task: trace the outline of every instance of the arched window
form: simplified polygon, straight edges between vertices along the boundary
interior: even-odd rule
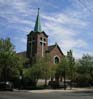
[[[54,64],[58,64],[59,62],[59,57],[55,56],[57,57],[54,57]]]

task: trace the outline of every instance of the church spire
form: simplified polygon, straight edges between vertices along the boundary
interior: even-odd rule
[[[38,7],[38,12],[35,24],[34,31],[35,32],[42,32],[41,27],[41,25],[39,13],[39,9]]]

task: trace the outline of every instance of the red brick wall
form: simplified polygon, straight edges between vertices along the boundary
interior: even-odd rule
[[[42,54],[42,45],[40,43],[40,37],[45,38],[46,42],[45,46],[43,47],[44,49],[43,48],[44,54],[45,56],[45,51],[47,50],[48,46],[48,38],[42,33],[41,33],[37,35],[37,56],[40,56],[41,58]]]
[[[50,66],[51,65],[55,64],[53,63],[54,61],[54,56],[58,56],[60,58],[60,62],[61,60],[63,56],[63,55],[58,48],[59,47],[56,47],[49,53],[51,58],[50,62]]]

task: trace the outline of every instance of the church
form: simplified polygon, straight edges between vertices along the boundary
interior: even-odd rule
[[[61,60],[64,55],[57,43],[56,43],[53,45],[48,45],[48,36],[43,30],[42,32],[41,25],[41,24],[39,12],[39,8],[38,7],[38,11],[35,24],[34,29],[34,30],[30,32],[27,36],[27,50],[23,52],[18,53],[18,54],[28,58],[31,62],[32,63],[33,63],[32,60],[33,62],[32,58],[35,57],[43,57],[47,54],[49,54],[50,58],[51,56],[50,62],[51,66],[53,64],[58,64]]]

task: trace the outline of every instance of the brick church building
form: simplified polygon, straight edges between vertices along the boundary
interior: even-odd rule
[[[57,43],[53,45],[48,45],[48,36],[43,30],[42,32],[40,19],[39,12],[39,8],[38,11],[35,24],[34,30],[30,32],[27,36],[27,50],[23,52],[17,53],[20,55],[22,55],[28,58],[29,58],[30,61],[32,61],[32,58],[36,56],[37,57],[43,57],[48,53],[50,56],[51,57],[50,62],[51,64],[55,64],[59,63],[61,59],[64,55]]]

